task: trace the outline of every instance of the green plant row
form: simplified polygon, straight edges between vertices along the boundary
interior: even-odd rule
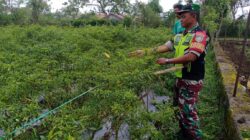
[[[142,139],[149,136],[153,139],[175,139],[174,135],[178,130],[177,123],[174,118],[174,113],[173,109],[169,103],[157,106],[159,111],[155,113],[151,113],[142,108],[142,101],[139,100],[140,93],[145,90],[150,89],[161,95],[172,96],[172,86],[174,82],[174,77],[171,73],[164,76],[156,77],[153,72],[169,67],[158,66],[155,62],[158,57],[169,57],[173,56],[169,54],[164,54],[153,56],[148,56],[141,58],[128,58],[128,53],[136,49],[154,47],[162,44],[171,37],[170,31],[164,28],[153,29],[149,28],[125,28],[121,26],[104,26],[96,27],[86,26],[83,28],[58,27],[52,26],[43,27],[34,25],[29,27],[9,26],[0,28],[0,82],[0,127],[6,134],[11,132],[23,124],[34,118],[38,117],[44,110],[50,110],[58,106],[92,87],[99,86],[100,88],[73,102],[52,115],[43,120],[40,125],[31,128],[15,137],[19,139],[82,139],[83,133],[87,131],[95,132],[101,128],[105,119],[112,117],[112,127],[116,132],[122,123],[127,123],[129,126],[131,139]],[[207,76],[205,88],[201,95],[200,108],[200,114],[206,139],[213,139],[219,136],[221,132],[221,116],[220,112],[217,108],[217,98],[220,91],[220,87],[215,86],[221,83],[214,83],[216,76],[216,69],[214,61],[214,57],[211,53],[208,57],[208,63]],[[44,103],[37,103],[40,96],[44,97]]]

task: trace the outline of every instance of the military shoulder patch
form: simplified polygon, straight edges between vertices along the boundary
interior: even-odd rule
[[[198,41],[199,43],[203,41],[204,37],[205,36],[199,35],[198,36],[197,35],[195,39],[197,43]]]
[[[199,33],[196,33],[195,37],[195,41],[199,43],[203,42],[205,38],[206,35],[202,32],[197,32]]]

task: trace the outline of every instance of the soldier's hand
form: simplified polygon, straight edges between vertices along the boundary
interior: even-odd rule
[[[127,55],[130,57],[140,57],[144,56],[146,52],[144,51],[146,50],[137,50],[132,52],[131,52]]]
[[[164,58],[159,58],[156,62],[156,63],[161,65],[168,64],[168,59]]]

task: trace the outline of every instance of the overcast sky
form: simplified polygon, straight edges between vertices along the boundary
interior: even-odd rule
[[[165,12],[170,10],[171,8],[172,10],[173,5],[179,1],[177,0],[160,0],[160,4],[163,8],[164,13]],[[49,2],[51,6],[52,12],[55,12],[58,8],[58,10],[62,8],[63,7],[62,3],[69,1],[67,0],[50,0],[50,2]],[[239,8],[237,15],[241,15],[242,14],[242,10],[240,9]],[[244,10],[245,12],[249,11],[250,7],[245,7]],[[143,2],[145,3],[149,2],[147,1],[149,0],[138,0]],[[131,3],[133,3],[136,1],[134,0],[130,0]],[[87,9],[91,9],[91,8],[87,8]],[[85,12],[86,10],[86,9],[84,10]],[[89,0],[92,1],[94,0]],[[92,8],[93,9],[93,6]]]
[[[179,1],[177,0],[160,0],[160,4],[163,8],[164,12],[167,11],[168,11],[172,8],[173,4],[177,3]],[[62,8],[62,4],[63,2],[67,2],[67,0],[50,0],[51,7],[53,12],[57,10],[57,9],[61,9]],[[146,3],[149,1],[147,0],[138,0]],[[130,0],[131,3],[133,3],[136,1],[134,0]]]

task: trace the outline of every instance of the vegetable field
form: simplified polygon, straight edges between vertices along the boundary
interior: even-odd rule
[[[125,28],[121,26],[109,26],[77,28],[49,26],[45,27],[32,25],[28,27],[14,26],[0,27],[0,100],[0,129],[6,138],[27,139],[85,139],[87,134],[91,140],[96,131],[100,130],[107,119],[112,122],[111,127],[117,133],[122,124],[127,124],[129,128],[129,135],[130,139],[163,139],[175,140],[175,135],[178,131],[178,123],[174,117],[174,109],[171,105],[171,101],[166,103],[156,104],[158,112],[148,112],[140,99],[141,92],[148,90],[152,90],[157,94],[172,97],[172,89],[174,81],[174,75],[171,73],[159,76],[152,75],[156,71],[164,69],[171,66],[162,67],[154,63],[158,57],[169,57],[173,54],[160,54],[148,56],[140,58],[129,58],[127,54],[131,51],[141,48],[148,48],[158,46],[172,37],[170,31],[164,28]],[[199,113],[201,120],[201,128],[204,134],[204,139],[220,139],[223,135],[223,108],[218,107],[223,88],[214,58],[214,54],[211,45],[207,58],[205,85],[201,94],[198,105]],[[13,135],[8,135],[21,126],[45,112],[53,109],[93,87],[97,88],[66,105],[30,127],[25,131],[18,131]]]

